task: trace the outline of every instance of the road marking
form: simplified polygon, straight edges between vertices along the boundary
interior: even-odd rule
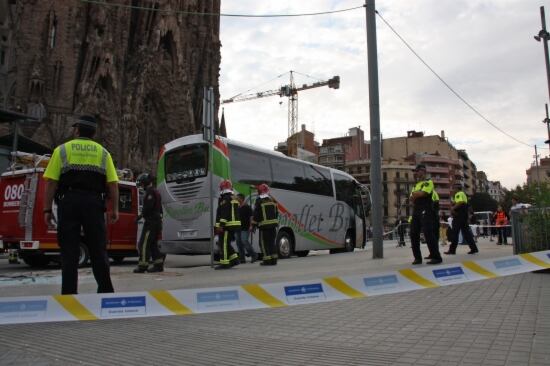
[[[84,306],[72,295],[54,295],[53,297],[72,315],[79,320],[97,320],[98,318],[93,314]]]
[[[168,292],[164,290],[153,290],[148,292],[161,304],[169,310],[178,315],[188,315],[193,313],[192,310],[187,307],[177,300],[173,295]]]
[[[525,253],[524,254],[520,254],[521,257],[526,260],[534,264],[544,268],[550,268],[550,265],[532,255],[533,254]]]
[[[242,286],[243,290],[244,289],[251,295],[258,300],[267,305],[274,308],[279,307],[284,307],[288,305],[284,303],[278,299],[270,294],[260,286],[256,284],[247,284]]]
[[[495,278],[499,276],[496,274],[482,267],[478,264],[472,261],[466,261],[461,264],[466,268],[487,278]]]
[[[341,278],[335,277],[328,277],[323,279],[326,282],[335,289],[348,296],[352,298],[361,298],[366,297],[366,295],[350,286],[340,279]]]
[[[439,287],[438,285],[427,279],[419,275],[418,273],[411,269],[401,269],[403,270],[399,270],[399,271],[403,276],[421,286],[428,288],[432,288]]]

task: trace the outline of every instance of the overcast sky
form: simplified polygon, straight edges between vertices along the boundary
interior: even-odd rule
[[[539,153],[543,158],[549,155],[546,126],[542,122],[548,97],[543,45],[532,38],[541,29],[540,6],[546,5],[547,26],[550,18],[550,0],[377,0],[377,10],[434,70],[485,117],[516,138],[531,146],[540,145]],[[293,70],[323,80],[338,74],[341,78],[341,89],[317,88],[299,93],[298,124],[315,133],[316,141],[345,135],[350,127],[359,126],[364,130],[366,139],[370,139],[366,33],[364,8],[348,12],[318,16],[283,18],[241,18],[221,17],[221,60],[220,91],[222,100],[247,91],[262,91],[276,89],[289,83],[288,71]],[[456,148],[465,149],[477,168],[486,172],[490,180],[498,180],[509,189],[526,181],[525,171],[534,160],[534,148],[519,143],[496,130],[467,107],[440,82],[404,45],[377,16],[381,130],[383,137],[405,136],[408,130],[422,131],[427,135],[441,134],[441,129]],[[287,138],[287,99],[274,96],[224,105],[228,137],[270,149]],[[302,1],[280,0],[222,0],[222,13],[260,14],[303,13],[343,9],[362,5],[363,0],[314,0]],[[297,75],[297,84],[311,83],[317,80]]]

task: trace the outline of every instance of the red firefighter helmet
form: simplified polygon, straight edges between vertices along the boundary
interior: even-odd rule
[[[269,188],[267,184],[263,183],[257,186],[258,194],[262,195],[263,194],[269,194]]]
[[[233,193],[232,185],[231,181],[227,180],[222,180],[220,183],[219,187],[221,195],[222,194],[229,193]]]

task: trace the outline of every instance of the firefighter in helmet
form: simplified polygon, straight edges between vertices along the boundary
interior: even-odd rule
[[[251,226],[251,231],[256,225],[259,229],[260,246],[263,256],[263,261],[259,264],[264,265],[276,265],[278,257],[277,250],[275,243],[278,221],[278,211],[276,201],[269,195],[269,187],[264,183],[257,186],[258,196],[257,201],[256,199]]]
[[[234,250],[231,243],[234,240],[235,232],[240,229],[241,225],[239,214],[239,202],[233,196],[232,183],[228,180],[224,180],[219,184],[220,194],[216,216],[216,221],[214,230],[218,237],[218,242],[220,258],[220,264],[214,269],[227,269],[239,264],[238,254]]]
[[[145,190],[142,211],[136,220],[144,219],[144,222],[138,246],[139,260],[137,268],[134,269],[133,273],[156,272],[163,272],[164,268],[164,262],[165,256],[159,251],[158,244],[158,237],[162,229],[162,208],[160,195],[154,184],[155,180],[154,176],[148,173],[144,173],[137,177],[136,185]],[[149,266],[149,260],[152,260],[152,266]]]

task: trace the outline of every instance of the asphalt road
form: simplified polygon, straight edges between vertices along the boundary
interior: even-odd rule
[[[186,256],[168,255],[165,266],[165,273],[135,274],[131,272],[137,264],[136,259],[128,259],[121,265],[112,264],[111,271],[116,292],[160,289],[202,288],[245,284],[250,283],[265,283],[324,278],[328,275],[341,276],[368,273],[374,273],[409,268],[412,261],[411,247],[396,247],[396,241],[386,241],[384,245],[384,259],[372,259],[372,251],[369,243],[365,249],[357,249],[352,253],[329,254],[328,251],[313,251],[309,256],[301,258],[295,257],[279,261],[277,266],[264,267],[256,263],[245,263],[226,271],[216,271],[210,268],[210,256]],[[43,269],[32,269],[25,265],[8,265],[7,260],[0,260],[0,288],[5,296],[46,295],[58,294],[61,280],[59,266],[51,265]],[[481,250],[476,259],[499,257],[512,254],[512,246],[498,246],[486,239],[479,240]],[[79,270],[79,293],[94,293],[96,288],[90,266]],[[474,258],[466,254],[468,246],[459,246],[457,256],[445,256],[444,262],[458,262]],[[422,245],[423,254],[428,252],[426,246]],[[441,247],[442,252],[447,249]]]

